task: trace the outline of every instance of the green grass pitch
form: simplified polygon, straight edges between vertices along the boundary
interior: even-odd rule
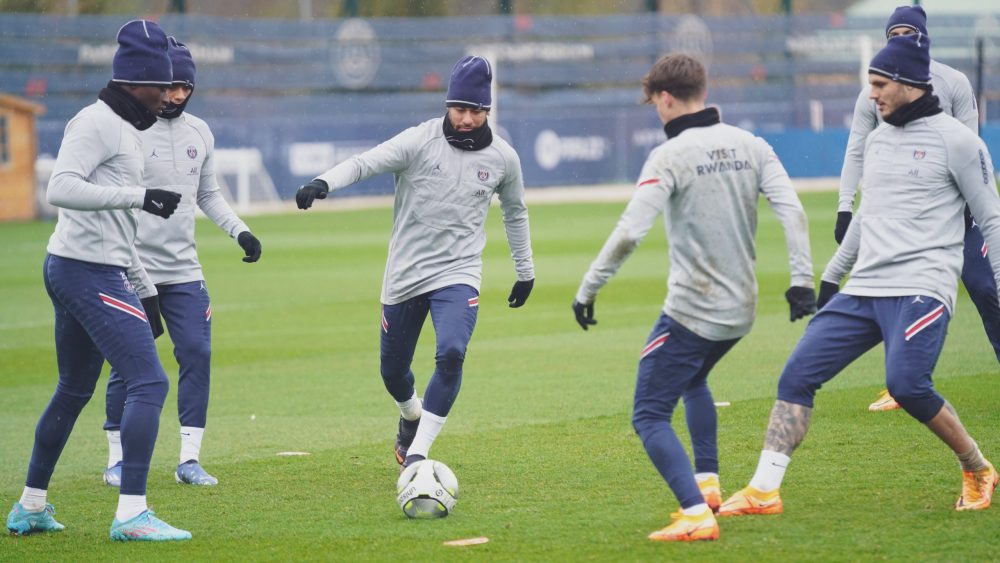
[[[118,493],[100,481],[106,458],[102,377],[95,397],[82,413],[50,486],[50,499],[67,531],[46,536],[0,538],[0,561],[215,560],[416,560],[563,561],[596,560],[983,560],[996,559],[1000,544],[1000,506],[980,513],[956,513],[952,508],[961,488],[957,460],[930,432],[901,412],[869,413],[865,409],[883,383],[881,347],[852,365],[819,393],[811,431],[792,461],[782,490],[786,514],[721,520],[721,540],[694,544],[662,544],[646,541],[646,534],[667,524],[676,502],[648,460],[628,421],[638,354],[663,302],[668,261],[662,228],[657,227],[597,299],[598,325],[585,334],[573,321],[570,305],[580,279],[610,233],[624,203],[533,205],[530,210],[537,281],[531,300],[520,310],[507,309],[506,297],[514,278],[498,209],[491,211],[478,325],[468,352],[462,393],[431,454],[453,468],[462,487],[455,512],[441,521],[409,521],[394,502],[397,467],[390,452],[398,414],[378,375],[379,290],[391,221],[390,209],[326,213],[311,212],[249,218],[265,249],[261,263],[244,265],[239,247],[206,221],[199,222],[199,248],[214,306],[213,394],[201,461],[222,483],[213,489],[175,485],[172,472],[177,462],[176,367],[167,338],[157,341],[173,387],[163,415],[148,488],[149,503],[166,521],[194,532],[193,541],[163,545],[115,545],[107,539]],[[0,500],[5,511],[20,495],[37,419],[56,383],[51,307],[42,285],[41,266],[52,223],[0,224]],[[710,379],[716,400],[733,404],[719,410],[723,495],[744,486],[753,473],[780,371],[805,325],[787,321],[787,258],[780,225],[764,203],[758,237],[759,307],[755,329],[716,367]],[[988,456],[1000,462],[998,368],[973,305],[962,292],[934,378]],[[834,250],[835,193],[803,194],[810,221],[813,261],[818,274]],[[433,367],[433,333],[428,325],[413,364],[421,391]],[[444,547],[444,540],[488,536],[490,543],[469,547]],[[278,457],[282,451],[309,451],[306,457]],[[686,439],[682,415],[675,425]],[[336,199],[317,204],[332,209]]]

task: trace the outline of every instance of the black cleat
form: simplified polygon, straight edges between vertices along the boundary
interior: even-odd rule
[[[419,423],[419,419],[412,421],[407,420],[401,416],[399,420],[398,432],[396,438],[394,446],[394,451],[397,463],[403,466],[407,456],[407,451],[414,439]]]

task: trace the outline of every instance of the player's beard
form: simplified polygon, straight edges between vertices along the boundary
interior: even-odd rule
[[[493,136],[487,120],[479,127],[466,132],[458,131],[451,122],[447,113],[443,120],[444,124],[443,129],[445,137],[448,143],[459,149],[469,151],[476,151],[481,150],[489,146],[492,142]]]

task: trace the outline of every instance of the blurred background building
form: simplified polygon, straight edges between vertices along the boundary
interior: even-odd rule
[[[65,122],[96,95],[109,78],[117,28],[130,19],[148,16],[190,46],[198,67],[198,84],[188,109],[210,122],[226,161],[224,179],[231,191],[249,197],[291,196],[302,183],[336,163],[414,124],[444,113],[443,98],[450,67],[464,54],[481,54],[494,60],[498,92],[492,121],[519,151],[529,187],[633,181],[649,150],[665,138],[653,109],[639,105],[641,77],[662,53],[687,52],[703,60],[710,72],[709,103],[719,105],[725,121],[753,130],[771,142],[793,177],[829,177],[839,175],[851,114],[871,55],[884,44],[884,22],[900,0],[614,0],[498,0],[494,1],[312,0],[273,2],[250,0],[0,0],[0,90],[46,106],[38,125],[40,177],[58,150]],[[1000,32],[1000,2],[925,0],[934,58],[964,71],[979,96],[984,137],[995,156],[1000,153]],[[391,177],[372,179],[337,195],[392,192]]]

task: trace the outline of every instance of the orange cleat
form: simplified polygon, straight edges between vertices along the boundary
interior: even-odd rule
[[[872,412],[886,411],[900,409],[901,407],[889,393],[890,392],[886,389],[881,391],[877,399],[869,405],[868,410]]]
[[[713,513],[717,513],[721,504],[721,490],[718,478],[713,476],[697,483],[700,490],[706,503]],[[682,517],[683,513],[682,509],[679,509],[671,514],[671,519],[676,520]]]
[[[722,504],[719,510],[719,516],[756,515],[781,514],[783,510],[783,506],[778,489],[770,492],[763,492],[748,486],[733,495]]]
[[[718,478],[713,476],[703,481],[698,481],[698,485],[704,498],[706,503],[713,513],[717,513],[720,508],[722,499],[721,496],[721,488]]]
[[[991,504],[992,496],[1000,478],[993,466],[987,462],[987,467],[978,471],[963,471],[963,479],[962,494],[956,504],[956,510],[960,511],[973,510],[982,510],[988,508]]]
[[[715,540],[719,538],[720,529],[712,511],[705,511],[702,515],[695,516],[681,515],[665,528],[649,534],[648,539],[655,541],[692,541]]]

